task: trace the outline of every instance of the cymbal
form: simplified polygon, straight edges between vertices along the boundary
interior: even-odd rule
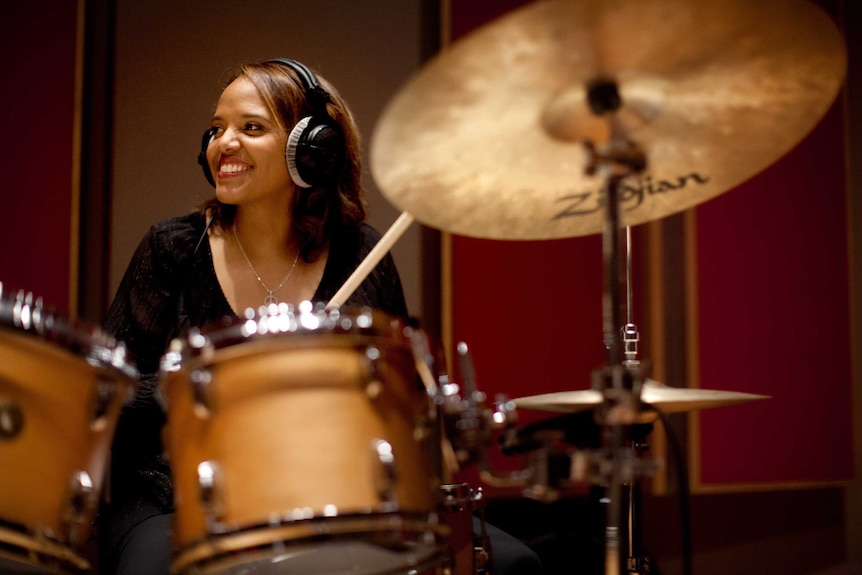
[[[640,398],[642,403],[653,406],[661,412],[666,414],[721,407],[750,402],[769,398],[769,396],[748,393],[691,388],[674,388],[648,378],[643,385]],[[566,413],[574,413],[598,407],[602,402],[602,392],[597,390],[589,389],[585,390],[557,392],[525,397],[513,400],[516,406],[520,408]]]
[[[369,149],[371,172],[385,198],[426,225],[457,234],[482,238],[530,240],[580,236],[601,232],[604,220],[602,207],[604,179],[586,172],[589,155],[585,140],[602,149],[611,135],[608,117],[593,114],[587,101],[587,87],[602,78],[614,82],[623,105],[614,116],[621,132],[646,154],[647,170],[625,178],[620,194],[621,225],[637,225],[683,211],[729,190],[773,164],[814,128],[835,99],[846,72],[847,60],[843,37],[827,14],[808,1],[754,2],[743,0],[543,0],[510,12],[453,44],[420,70],[387,104],[373,132]]]

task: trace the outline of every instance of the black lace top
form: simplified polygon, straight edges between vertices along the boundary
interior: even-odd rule
[[[163,221],[153,226],[140,243],[129,265],[105,320],[105,329],[125,343],[142,377],[135,399],[124,408],[119,420],[112,449],[110,504],[104,508],[101,516],[103,544],[114,546],[131,527],[148,517],[172,511],[172,495],[169,466],[163,454],[161,435],[166,416],[154,397],[160,360],[170,341],[192,326],[199,327],[235,314],[224,296],[215,273],[209,244],[204,235],[206,224],[203,214],[195,213]],[[380,234],[372,227],[363,224],[358,241],[333,237],[323,276],[314,296],[314,302],[328,302],[380,239]],[[407,318],[407,311],[401,283],[393,260],[388,253],[345,302],[345,306],[370,306],[395,316]]]

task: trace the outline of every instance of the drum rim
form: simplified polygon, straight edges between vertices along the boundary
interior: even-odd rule
[[[347,514],[330,517],[316,517],[297,520],[286,520],[275,523],[262,522],[240,527],[230,527],[220,531],[213,531],[175,548],[172,554],[172,567],[178,572],[193,567],[201,567],[221,561],[239,553],[252,552],[274,547],[285,548],[327,541],[350,541],[380,544],[386,537],[396,533],[410,544],[423,544],[445,552],[452,528],[440,522],[436,512],[417,512],[399,511],[385,513],[376,512]],[[422,541],[430,535],[435,541]],[[251,544],[250,540],[258,538],[258,542]],[[293,534],[293,538],[288,539],[284,536]]]
[[[109,369],[131,380],[137,380],[140,375],[133,360],[129,355],[125,344],[97,326],[81,319],[68,317],[45,305],[41,298],[34,297],[32,293],[19,290],[13,295],[5,292],[2,282],[0,282],[0,332],[31,338],[56,346],[75,356],[82,358],[89,364],[95,367]]]
[[[324,336],[350,336],[384,345],[389,344],[410,346],[409,326],[406,321],[381,310],[365,306],[345,306],[329,309],[322,303],[303,302],[299,307],[284,303],[257,310],[248,309],[243,317],[229,316],[219,321],[209,323],[200,328],[193,327],[172,340],[166,353],[162,355],[160,369],[161,375],[180,370],[185,365],[196,359],[209,357],[217,351],[248,342],[284,338],[310,338]]]
[[[76,571],[85,572],[91,568],[90,562],[73,549],[55,538],[26,526],[0,519],[0,557],[20,562],[26,565],[50,568],[72,569]]]

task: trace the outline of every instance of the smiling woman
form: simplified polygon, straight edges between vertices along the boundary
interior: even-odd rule
[[[251,313],[268,303],[288,304],[297,309],[302,302],[328,302],[381,237],[366,221],[360,177],[359,135],[349,109],[333,88],[303,65],[292,60],[273,60],[243,66],[223,90],[200,154],[205,175],[215,186],[215,195],[200,210],[154,224],[142,240],[129,265],[105,320],[105,327],[126,344],[143,377],[138,394],[121,415],[113,447],[111,498],[101,513],[102,561],[107,572],[125,573],[127,568],[146,566],[145,572],[167,572],[169,557],[168,533],[173,505],[171,469],[163,454],[161,432],[167,415],[156,400],[160,362],[171,341],[190,330]],[[408,318],[400,279],[391,256],[387,255],[346,301],[347,306],[374,308],[394,318]]]
[[[215,174],[216,197],[205,205],[215,224],[210,237],[216,273],[234,311],[261,304],[261,287],[267,303],[281,299],[294,302],[313,299],[326,265],[329,236],[335,233],[350,240],[365,217],[360,178],[359,134],[348,108],[336,91],[303,65],[293,60],[272,60],[257,66],[245,66],[221,94],[202,155],[205,174]],[[283,214],[284,218],[273,218],[272,214]],[[231,228],[230,236],[222,233]]]

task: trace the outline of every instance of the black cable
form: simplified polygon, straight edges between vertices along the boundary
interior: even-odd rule
[[[203,241],[207,236],[208,231],[210,228],[216,216],[216,211],[214,210],[212,214],[209,218],[203,232],[198,240],[193,252],[193,256],[196,255]]]
[[[679,506],[681,535],[683,575],[692,575],[692,554],[689,480],[686,462],[683,458],[678,438],[671,427],[664,413],[652,406],[647,406],[649,410],[655,412],[659,418],[666,432],[669,447],[676,464],[677,487],[679,492]]]

